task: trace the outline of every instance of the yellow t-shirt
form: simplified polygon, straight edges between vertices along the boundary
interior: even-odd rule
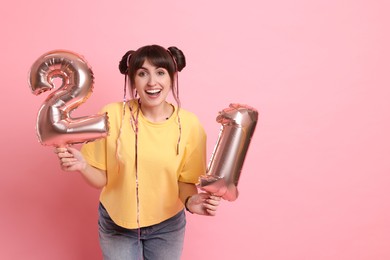
[[[175,111],[169,119],[163,122],[155,123],[149,121],[145,118],[140,109],[138,119],[138,173],[139,221],[140,227],[148,226],[159,223],[173,216],[183,209],[183,205],[179,197],[178,181],[197,184],[199,176],[206,172],[206,137],[205,132],[198,119],[193,113],[180,109],[179,114],[182,130],[180,139],[179,154],[177,156],[177,144],[179,136],[179,128],[178,119],[175,106]],[[135,160],[135,134],[130,122],[131,112],[126,104],[122,130],[118,141],[120,126],[123,116],[123,103],[113,103],[105,106],[101,112],[108,112],[110,132],[108,137],[84,145],[81,150],[87,162],[91,165],[107,172],[107,185],[102,189],[100,200],[115,223],[120,226],[127,228],[137,228],[137,206]],[[134,116],[136,118],[137,102],[131,101]]]

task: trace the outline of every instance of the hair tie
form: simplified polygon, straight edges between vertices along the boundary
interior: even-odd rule
[[[127,68],[126,67],[126,72],[128,72],[129,68],[129,62],[132,54],[130,53],[127,58],[126,64]]]
[[[173,55],[169,49],[166,49],[169,54],[171,57],[173,61],[176,73],[178,70],[178,68],[176,60]]]

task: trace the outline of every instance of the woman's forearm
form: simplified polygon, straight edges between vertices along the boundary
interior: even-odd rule
[[[198,192],[196,185],[192,183],[186,183],[178,181],[179,187],[179,197],[183,203],[184,204],[187,198],[190,196],[197,194]]]
[[[85,168],[82,170],[79,171],[88,184],[96,188],[100,189],[104,187],[107,183],[107,178],[106,171],[101,170],[92,166],[88,164],[87,164]]]

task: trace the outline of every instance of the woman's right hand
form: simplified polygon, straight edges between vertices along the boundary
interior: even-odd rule
[[[55,148],[55,152],[60,160],[61,168],[65,171],[79,171],[86,181],[92,186],[99,189],[104,187],[107,183],[107,176],[106,171],[90,166],[84,158],[80,151],[74,148],[70,147],[64,148]]]
[[[82,171],[86,169],[87,165],[87,163],[79,150],[76,149],[71,147],[63,147],[59,148],[55,148],[55,152],[60,160],[60,163],[62,170],[67,171]]]

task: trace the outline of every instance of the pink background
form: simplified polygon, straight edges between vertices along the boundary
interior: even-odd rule
[[[390,260],[390,173],[390,138],[389,15],[390,5],[388,1],[339,0],[211,1],[158,1],[42,0],[37,1],[7,1],[0,10],[1,28],[1,111],[1,117],[0,233],[0,259],[101,259],[96,228],[98,191],[86,185],[79,175],[62,172],[52,148],[40,145],[35,134],[35,124],[37,111],[47,95],[33,96],[27,84],[27,73],[31,65],[41,54],[54,49],[68,49],[82,54],[92,66],[96,79],[94,92],[90,99],[75,112],[73,116],[94,114],[104,103],[121,100],[123,79],[117,69],[119,59],[127,50],[154,43],[168,47],[176,44],[187,56],[188,65],[180,75],[182,107],[197,113],[208,134],[208,156],[213,149],[220,127],[214,120],[218,112],[233,101],[250,105],[260,110],[260,119],[248,153],[239,184],[240,196],[236,202],[223,202],[216,218],[189,216],[183,259],[350,260]]]

